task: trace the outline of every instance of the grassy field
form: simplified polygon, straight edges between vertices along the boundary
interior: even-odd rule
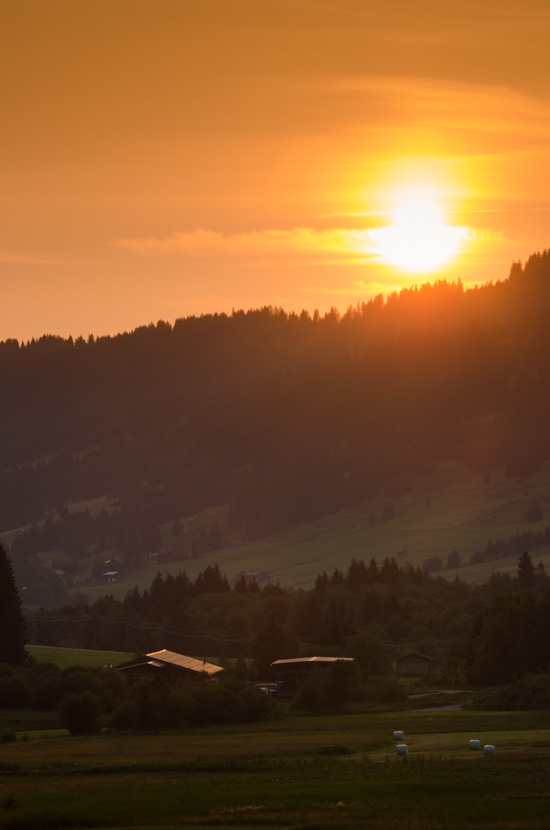
[[[36,645],[27,645],[26,650],[33,658],[42,662],[51,662],[63,669],[75,665],[94,667],[100,667],[110,664],[115,666],[130,659],[133,655],[122,652],[85,649],[66,648]]]
[[[449,553],[456,548],[462,559],[461,568],[441,572],[451,580],[458,574],[464,581],[474,583],[486,581],[493,572],[516,572],[517,555],[477,565],[467,564],[470,556],[492,539],[509,539],[513,534],[544,529],[550,522],[550,468],[546,467],[523,482],[505,476],[503,471],[493,472],[490,484],[484,484],[482,476],[461,464],[448,463],[413,482],[411,493],[395,498],[382,495],[354,508],[289,529],[257,542],[235,544],[199,557],[166,564],[153,564],[121,578],[119,582],[108,587],[109,593],[120,599],[136,585],[142,590],[149,587],[157,573],[176,573],[184,569],[192,579],[209,564],[217,563],[230,580],[241,571],[266,571],[285,586],[310,588],[317,575],[324,570],[330,573],[337,567],[346,570],[352,558],[382,561],[386,557],[396,557],[399,550],[406,549],[407,555],[398,559],[401,566],[408,562],[419,568],[425,559],[437,555],[445,562]],[[192,526],[209,526],[215,520],[223,527],[226,509],[213,507],[184,522]],[[537,499],[543,508],[544,519],[527,525],[523,514],[533,499]],[[105,594],[105,585],[81,586],[77,589],[92,600]],[[532,553],[534,562],[542,561],[550,571],[550,546]],[[381,521],[382,509],[391,501],[396,516],[388,521]],[[174,523],[170,523],[162,529],[166,535]],[[371,514],[377,519],[374,525],[368,524]]]
[[[59,736],[32,738],[2,745],[0,757],[0,828],[36,828],[182,828],[229,827],[235,830],[302,830],[362,827],[377,830],[384,828],[517,829],[547,828],[550,820],[550,713],[496,713],[461,711],[378,714],[358,713],[325,717],[284,716],[280,721],[258,725],[147,735],[102,735],[77,738]],[[497,752],[491,757],[468,750],[470,737],[494,744]],[[410,754],[398,758],[391,732],[403,728]]]

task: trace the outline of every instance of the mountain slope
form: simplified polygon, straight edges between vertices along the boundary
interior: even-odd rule
[[[501,467],[514,477],[530,474],[550,457],[550,334],[547,323],[550,300],[550,253],[544,252],[513,268],[507,281],[469,291],[441,282],[372,301],[343,315],[289,315],[276,308],[179,320],[172,326],[161,322],[118,337],[71,341],[49,336],[23,345],[10,340],[0,345],[0,377],[4,394],[0,417],[0,530],[31,526],[13,539],[11,553],[17,571],[33,571],[29,563],[38,552],[58,545],[76,574],[79,562],[93,552],[117,550],[128,568],[137,568],[162,541],[158,526],[215,505],[229,504],[227,534],[250,542],[356,505],[379,494],[406,490],[407,480],[447,460],[466,464],[481,473]],[[107,510],[75,517],[66,504],[101,497],[108,499]],[[203,549],[216,545],[216,528],[210,528],[212,539],[199,541]]]

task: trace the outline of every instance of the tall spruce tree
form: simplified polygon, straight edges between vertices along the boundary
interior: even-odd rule
[[[0,543],[0,663],[15,665],[21,664],[25,661],[27,654],[25,650],[25,624],[11,564],[4,549]]]
[[[519,582],[528,587],[534,583],[535,579],[535,568],[532,562],[532,560],[528,552],[525,550],[518,560],[517,569],[517,577]]]

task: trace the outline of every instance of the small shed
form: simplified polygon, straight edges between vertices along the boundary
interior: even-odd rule
[[[176,689],[181,688],[189,683],[196,682],[205,675],[211,680],[216,681],[224,670],[222,667],[164,649],[159,651],[150,653],[116,667],[131,684],[145,679],[157,677],[161,678]]]
[[[421,676],[430,674],[436,661],[430,656],[417,652],[410,652],[397,658],[395,662],[397,675],[402,677],[409,676]]]
[[[277,689],[276,696],[280,698],[293,698],[296,694],[301,681],[317,671],[325,669],[333,663],[339,660],[353,662],[354,658],[338,657],[313,656],[313,657],[282,659],[271,662],[271,666],[274,671],[277,684]]]

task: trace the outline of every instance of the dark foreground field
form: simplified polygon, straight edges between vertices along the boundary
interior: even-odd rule
[[[287,716],[275,724],[194,732],[120,736],[109,734],[78,738],[63,736],[37,737],[30,732],[27,739],[0,745],[0,828],[40,828],[194,828],[217,827],[286,830],[358,827],[377,828],[484,828],[545,828],[550,827],[550,713],[484,713],[459,711],[345,715],[322,718]],[[392,730],[403,729],[410,753],[406,758],[396,756]],[[493,757],[468,750],[470,737],[497,746]]]

